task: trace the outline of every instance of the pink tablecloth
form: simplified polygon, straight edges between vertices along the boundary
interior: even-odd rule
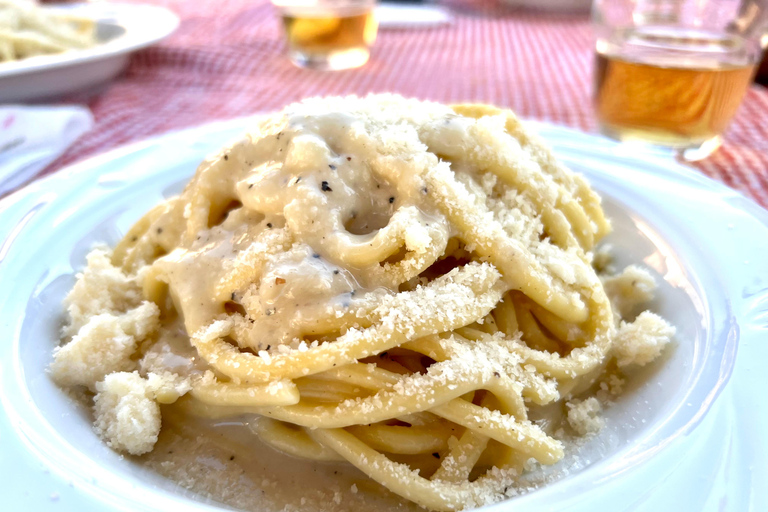
[[[453,25],[430,29],[381,31],[370,62],[358,70],[328,73],[297,69],[284,57],[279,23],[268,0],[144,0],[168,6],[183,18],[180,30],[162,44],[134,56],[127,72],[96,97],[74,97],[69,100],[87,102],[96,117],[96,127],[44,172],[49,174],[72,162],[119,145],[165,131],[275,109],[307,96],[389,91],[444,102],[480,101],[512,108],[521,115],[590,131],[596,130],[590,99],[592,67],[591,27],[587,16],[549,15],[506,10],[489,0],[450,0],[456,14]],[[731,128],[726,133],[724,146],[712,157],[696,165],[701,172],[723,182],[768,207],[768,89],[755,85],[749,92]]]

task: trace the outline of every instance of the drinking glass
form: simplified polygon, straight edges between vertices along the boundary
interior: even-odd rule
[[[272,0],[282,21],[286,38],[289,58],[298,66],[316,69],[329,70],[349,69],[361,66],[369,60],[371,46],[375,43],[378,26],[374,12],[375,0]]]
[[[763,50],[768,43],[768,0],[594,0],[593,19],[596,35],[596,55],[594,97],[596,114],[603,133],[613,138],[673,150],[685,160],[695,160],[706,157],[719,147],[722,134],[735,114],[752,80]]]

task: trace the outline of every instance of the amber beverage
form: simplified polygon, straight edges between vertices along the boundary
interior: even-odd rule
[[[596,57],[595,100],[597,115],[603,129],[608,135],[621,140],[639,140],[676,148],[698,146],[718,137],[723,132],[734,115],[754,75],[755,64],[740,56],[738,41],[721,37],[685,34],[651,34],[633,33],[626,47],[614,54],[598,52]],[[666,49],[662,56],[658,50],[660,45]]]
[[[596,114],[604,134],[622,141],[641,143],[653,152],[670,153],[684,160],[698,160],[712,154],[721,143],[721,137],[736,113],[753,79],[762,51],[768,44],[768,0],[593,0],[592,20],[596,38],[594,103]]]
[[[292,6],[284,4],[278,7],[286,36],[289,56],[298,66],[320,69],[346,69],[360,66],[366,63],[370,54],[370,49],[376,38],[378,25],[374,13],[372,2],[361,2],[350,5],[325,5],[321,3],[315,6]]]

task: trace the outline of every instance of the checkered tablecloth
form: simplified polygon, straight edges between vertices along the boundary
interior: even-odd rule
[[[73,162],[110,148],[166,131],[276,109],[307,96],[393,91],[408,96],[445,102],[479,101],[512,108],[523,116],[564,125],[591,132],[597,129],[591,106],[592,36],[588,16],[524,12],[503,7],[497,0],[449,0],[455,19],[451,25],[437,28],[381,31],[369,63],[360,69],[341,72],[320,72],[295,68],[284,55],[279,23],[268,0],[141,0],[168,6],[183,19],[179,30],[163,43],[134,55],[126,73],[95,97],[73,96],[68,101],[88,103],[96,118],[96,127],[43,173],[47,175]],[[701,172],[734,188],[768,208],[768,89],[754,85],[725,136],[726,143],[714,156],[695,165]]]

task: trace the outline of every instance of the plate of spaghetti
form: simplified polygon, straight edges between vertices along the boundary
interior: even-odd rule
[[[166,38],[178,27],[179,18],[167,9],[158,6],[101,2],[60,6],[40,6],[36,3],[21,0],[0,0],[0,102],[13,102],[55,96],[102,85],[125,69],[130,54]]]
[[[692,433],[712,434],[709,410],[718,403],[736,362],[737,327],[747,312],[732,297],[737,282],[718,273],[725,251],[703,251],[695,228],[668,220],[669,195],[694,190],[722,200],[721,219],[706,228],[737,236],[733,221],[766,231],[765,221],[738,195],[668,164],[627,162],[619,145],[591,153],[592,138],[538,126],[557,151],[511,112],[484,105],[445,105],[374,94],[365,98],[311,98],[277,113],[170,134],[86,161],[21,191],[1,202],[0,282],[19,291],[13,302],[3,297],[3,322],[13,339],[3,344],[0,430],[20,460],[53,472],[49,495],[80,507],[109,503],[117,509],[160,510],[182,505],[191,510],[507,510],[573,509],[639,503],[648,484],[664,488],[664,471]],[[143,490],[126,493],[126,482]],[[20,494],[11,503],[31,503]]]

